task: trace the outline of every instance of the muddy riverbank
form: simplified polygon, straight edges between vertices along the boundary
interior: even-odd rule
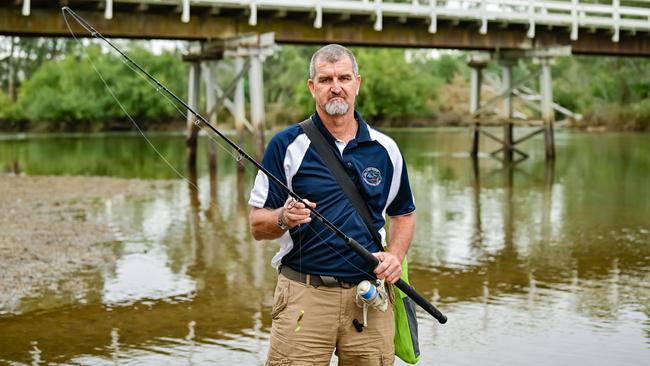
[[[107,243],[118,239],[116,230],[93,214],[99,206],[112,198],[123,196],[148,198],[152,196],[155,188],[167,184],[161,181],[151,181],[97,177],[35,176],[0,175],[0,269],[0,314],[15,312],[22,299],[36,296],[45,291],[76,293],[83,290],[83,282],[70,275],[89,267],[97,267],[114,263],[115,257]]]

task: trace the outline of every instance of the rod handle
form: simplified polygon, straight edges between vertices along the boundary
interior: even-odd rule
[[[447,321],[447,317],[438,310],[434,305],[429,302],[416,291],[412,286],[401,279],[399,279],[394,285],[397,287],[409,297],[417,304],[436,319],[441,324],[445,324]]]
[[[417,304],[442,324],[447,323],[447,317],[441,313],[438,309],[423,297],[410,285],[401,279],[400,279],[394,284]],[[364,247],[355,240],[349,237],[348,243],[352,249],[374,268],[379,265],[379,260]]]

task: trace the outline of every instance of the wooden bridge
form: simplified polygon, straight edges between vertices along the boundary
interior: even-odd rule
[[[202,40],[199,53],[185,57],[192,64],[189,81],[188,105],[198,107],[201,78],[205,79],[210,120],[216,121],[216,102],[222,102],[234,116],[238,131],[246,127],[257,135],[258,157],[264,146],[264,113],[262,63],[265,57],[274,50],[274,42],[311,44],[338,43],[349,45],[459,49],[489,51],[489,55],[474,55],[468,62],[472,69],[470,111],[474,119],[471,155],[475,157],[479,154],[479,136],[483,135],[503,145],[492,154],[503,153],[504,163],[516,162],[527,157],[516,145],[539,133],[544,133],[547,159],[555,158],[553,123],[558,106],[553,103],[550,66],[554,56],[570,54],[650,56],[650,0],[301,0],[0,0],[0,35],[41,36],[71,36],[61,13],[61,6],[68,6],[85,18],[106,37]],[[514,139],[512,98],[521,94],[525,82],[539,76],[541,127],[524,137]],[[501,93],[495,98],[481,105],[482,70],[488,61],[496,57],[502,65]],[[210,68],[224,55],[235,60],[237,77],[229,93],[225,93],[216,82]],[[503,104],[504,131],[502,139],[481,128],[480,113],[501,100]],[[512,68],[518,58],[535,58],[540,69],[521,80],[512,81]],[[188,162],[195,162],[196,129],[193,124],[193,116],[188,114]],[[247,70],[250,83],[250,122],[246,121],[243,78]],[[76,35],[91,36],[77,26]],[[210,161],[215,162],[212,148]]]
[[[466,49],[494,50],[499,49],[528,49],[569,44],[575,54],[650,55],[650,0],[361,0],[0,0],[0,34],[54,36],[69,36],[60,12],[61,6],[69,6],[90,21],[106,36],[133,38],[207,40],[228,38],[250,32],[274,32],[279,43],[339,43],[357,45]]]

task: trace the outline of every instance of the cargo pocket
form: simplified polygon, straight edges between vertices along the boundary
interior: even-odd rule
[[[394,354],[390,354],[388,355],[382,355],[381,360],[381,365],[384,366],[393,366],[395,363],[395,356]]]
[[[291,362],[290,361],[286,359],[276,358],[270,358],[266,361],[265,366],[289,366]]]
[[[274,296],[274,302],[273,307],[271,312],[271,316],[273,320],[277,320],[281,312],[286,308],[288,301],[288,281],[280,279],[278,283]]]

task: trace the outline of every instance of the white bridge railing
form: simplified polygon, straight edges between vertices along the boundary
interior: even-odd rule
[[[572,41],[578,39],[579,29],[609,29],[612,33],[612,41],[618,42],[621,30],[628,31],[633,34],[639,31],[650,32],[650,0],[472,0],[308,0],[105,0],[105,17],[110,20],[113,16],[113,5],[119,3],[135,3],[143,5],[161,5],[178,6],[181,13],[181,22],[190,22],[190,11],[200,12],[209,9],[249,9],[249,24],[253,26],[257,24],[258,10],[266,10],[312,12],[314,28],[323,27],[323,14],[354,15],[366,15],[374,17],[374,30],[382,31],[384,17],[397,17],[407,21],[411,19],[428,19],[428,32],[436,33],[438,19],[457,21],[478,21],[481,25],[478,31],[482,34],[488,33],[488,23],[507,24],[527,24],[527,37],[534,38],[537,25],[564,27],[570,28]],[[28,16],[30,12],[30,0],[23,0],[23,15]]]

